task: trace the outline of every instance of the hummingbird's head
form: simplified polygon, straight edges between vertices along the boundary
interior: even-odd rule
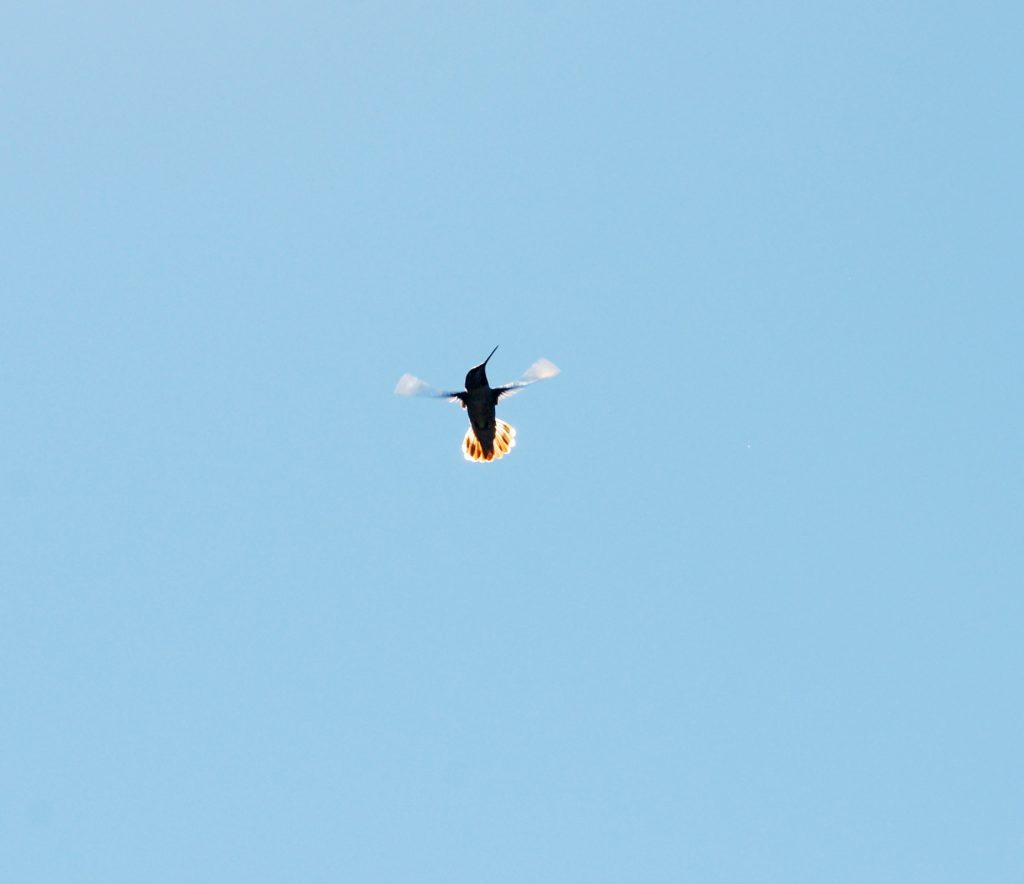
[[[470,369],[466,376],[465,383],[466,391],[478,388],[489,386],[485,369],[487,363],[498,347],[496,346],[491,352],[484,362]]]

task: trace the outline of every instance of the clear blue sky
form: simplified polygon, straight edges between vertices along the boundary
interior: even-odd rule
[[[0,26],[0,880],[14,882],[758,882],[1017,882],[1024,878],[1024,529],[1022,459],[1022,25],[1017,3],[364,3],[14,3]],[[466,464],[460,450],[466,417],[454,406],[391,395],[403,371],[449,388],[498,343],[490,379],[508,381],[543,355],[563,373],[500,406],[520,443],[500,464]]]

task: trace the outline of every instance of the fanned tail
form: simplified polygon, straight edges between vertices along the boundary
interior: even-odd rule
[[[493,450],[486,453],[474,432],[472,426],[468,429],[462,444],[465,459],[470,461],[487,462],[499,459],[508,454],[515,445],[516,429],[502,419],[496,419]]]

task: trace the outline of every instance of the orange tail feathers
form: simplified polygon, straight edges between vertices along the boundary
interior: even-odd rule
[[[462,443],[464,458],[469,461],[486,462],[499,459],[508,454],[515,445],[516,429],[509,424],[496,418],[493,451],[489,452],[484,451],[471,426],[467,431]]]

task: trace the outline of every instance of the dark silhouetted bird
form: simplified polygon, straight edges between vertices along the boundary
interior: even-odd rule
[[[470,424],[462,443],[464,457],[469,461],[488,462],[502,458],[515,446],[516,431],[511,425],[495,416],[495,408],[498,402],[531,384],[557,375],[560,370],[546,358],[538,359],[517,381],[494,388],[489,386],[485,367],[496,350],[497,345],[484,362],[470,369],[465,378],[465,392],[446,392],[437,390],[410,374],[402,375],[395,389],[395,393],[404,396],[424,396],[447,399],[458,403],[467,410]]]

